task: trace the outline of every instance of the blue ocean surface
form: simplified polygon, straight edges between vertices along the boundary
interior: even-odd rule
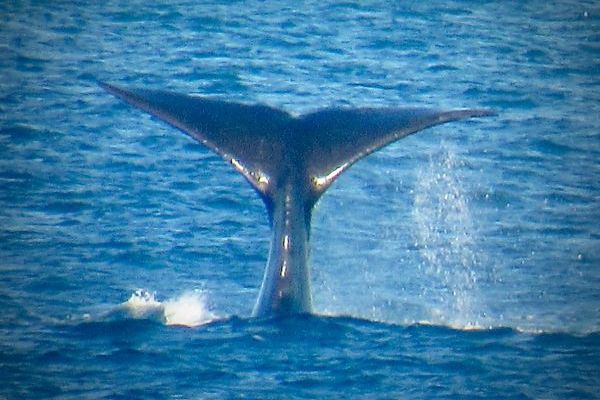
[[[600,5],[594,1],[447,1],[443,2],[329,1],[201,1],[131,2],[0,1],[0,399],[271,399],[420,399],[425,398],[600,399]],[[213,153],[176,130],[110,96],[97,85],[98,81],[213,96],[224,100],[267,104],[297,115],[325,107],[374,107],[491,108],[499,115],[437,126],[393,144],[357,163],[328,190],[314,211],[311,241],[311,281],[315,315],[271,320],[250,319],[268,254],[269,226],[263,204],[243,178]]]

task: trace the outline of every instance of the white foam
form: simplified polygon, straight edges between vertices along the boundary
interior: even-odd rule
[[[193,327],[200,326],[212,321],[217,317],[208,308],[205,294],[197,290],[184,292],[183,294],[175,298],[166,300],[162,302],[157,300],[155,294],[144,289],[138,289],[132,294],[128,300],[121,305],[128,313],[133,318],[139,319],[148,318],[156,318],[167,325],[171,325]]]
[[[468,200],[460,173],[462,164],[452,148],[442,145],[441,151],[430,161],[428,166],[419,172],[415,193],[413,216],[416,223],[416,243],[420,246],[424,262],[422,270],[437,289],[431,289],[429,307],[429,315],[425,318],[437,324],[447,325],[456,329],[479,329],[482,325],[480,321],[485,307],[479,295],[478,279],[483,272],[477,245],[476,231]]]
[[[164,312],[165,320],[167,325],[176,325],[193,327],[205,324],[214,320],[217,317],[208,309],[205,295],[198,291],[187,292],[175,299],[164,302]]]
[[[128,312],[131,317],[137,319],[148,318],[152,316],[162,314],[162,304],[155,299],[155,294],[143,289],[137,289],[130,297],[127,301],[122,304],[123,308]]]

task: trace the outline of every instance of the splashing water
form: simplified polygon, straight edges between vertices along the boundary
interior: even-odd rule
[[[206,296],[201,292],[196,290],[183,293],[181,296],[163,302],[156,300],[155,294],[143,289],[137,289],[128,300],[121,305],[128,313],[133,318],[139,319],[148,318],[156,318],[168,325],[194,327],[206,324],[214,320],[216,317],[208,308],[206,304]]]
[[[468,200],[465,194],[458,174],[462,165],[451,148],[442,145],[440,152],[431,157],[428,166],[418,172],[414,201],[413,216],[416,223],[416,245],[420,248],[423,261],[419,268],[434,285],[424,289],[426,296],[434,303],[429,305],[431,322],[444,324],[465,329],[480,327],[481,319],[485,314],[481,312],[477,283],[477,270],[480,264],[475,242],[473,224],[469,209]]]

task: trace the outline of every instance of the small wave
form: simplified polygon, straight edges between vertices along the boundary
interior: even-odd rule
[[[410,325],[421,326],[426,326],[443,327],[451,329],[457,331],[485,331],[500,330],[507,329],[512,330],[513,328],[501,326],[489,325],[484,325],[477,322],[448,322],[444,323],[439,321],[419,320],[420,321],[415,321]]]
[[[162,301],[157,300],[154,293],[148,291],[143,289],[138,289],[132,294],[128,300],[120,305],[120,308],[127,312],[130,317],[137,319],[153,319],[157,318],[166,325],[175,326],[197,327],[212,322],[218,317],[208,309],[206,297],[203,293],[197,290],[186,292],[175,298]]]
[[[558,328],[524,327],[522,326],[498,323],[482,324],[478,322],[469,322],[463,323],[424,319],[417,320],[411,319],[398,320],[380,319],[371,317],[357,316],[346,314],[339,314],[332,312],[320,312],[311,316],[331,321],[343,322],[345,321],[349,323],[382,325],[410,329],[423,327],[435,329],[450,330],[459,332],[482,333],[515,333],[535,336],[562,335],[575,338],[580,337],[596,337],[600,335],[600,330],[596,329],[572,330],[574,329]]]

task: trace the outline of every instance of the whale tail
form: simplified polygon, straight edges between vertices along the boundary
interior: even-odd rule
[[[278,181],[285,155],[293,153],[305,161],[298,167],[306,169],[305,173],[312,184],[311,191],[313,205],[339,175],[360,159],[399,139],[432,126],[462,119],[496,115],[493,111],[482,109],[470,109],[443,111],[420,108],[392,108],[326,109],[295,118],[286,112],[263,105],[250,105],[230,102],[157,90],[139,89],[127,89],[101,82],[101,87],[130,104],[176,127],[219,155],[245,177],[269,207]]]
[[[158,90],[138,89],[127,89],[107,83],[100,83],[101,87],[130,104],[176,127],[219,155],[241,173],[264,201],[274,233],[267,268],[254,314],[259,316],[310,311],[309,275],[306,264],[311,211],[318,199],[342,173],[359,160],[394,141],[432,126],[468,118],[495,115],[491,110],[471,109],[443,111],[420,108],[360,108],[356,109],[336,108],[322,110],[297,117],[267,106],[242,104]]]

